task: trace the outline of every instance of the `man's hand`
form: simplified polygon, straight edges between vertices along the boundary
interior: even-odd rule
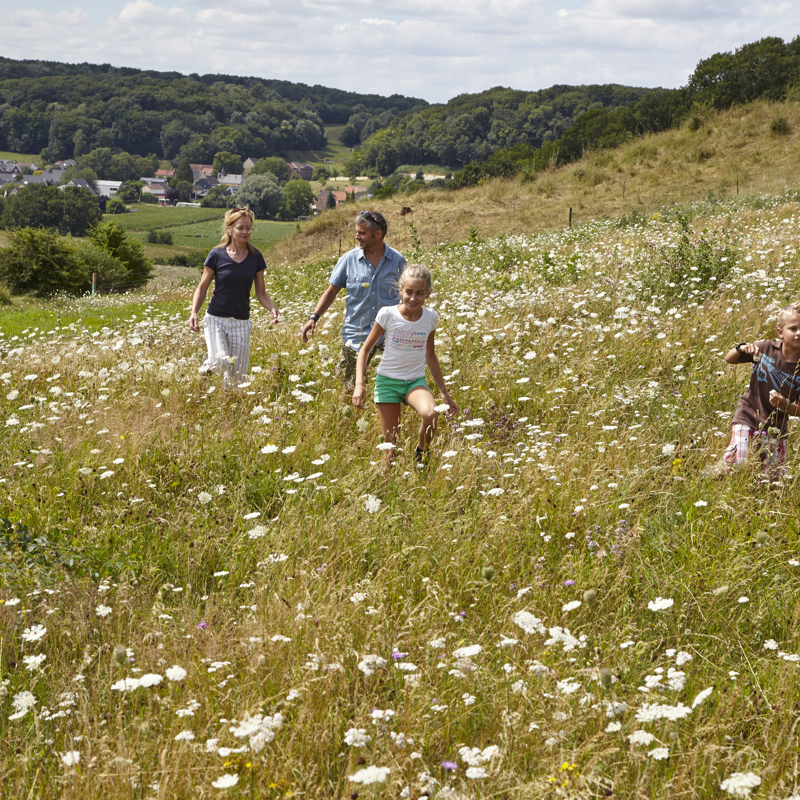
[[[310,318],[301,328],[301,335],[303,342],[308,342],[308,337],[313,335],[315,331],[316,324],[316,320]]]
[[[191,312],[188,322],[188,325],[191,331],[196,332],[200,331],[198,320],[198,316],[197,312]]]

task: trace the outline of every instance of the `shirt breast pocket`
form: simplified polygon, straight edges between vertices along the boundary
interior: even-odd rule
[[[362,300],[368,296],[370,289],[370,285],[369,281],[355,279],[347,281],[347,295],[357,300]]]

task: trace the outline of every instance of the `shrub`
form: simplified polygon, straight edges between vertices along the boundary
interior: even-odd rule
[[[32,293],[37,296],[46,297],[59,292],[76,295],[84,293],[91,287],[90,271],[74,247],[51,230],[24,228],[10,232],[10,246],[0,250],[0,278],[15,294]]]
[[[115,197],[109,199],[106,204],[106,213],[111,214],[127,213],[128,209],[122,199]]]
[[[786,117],[779,115],[773,118],[770,124],[770,130],[774,135],[781,136],[789,135],[791,132],[791,125]]]
[[[116,222],[109,221],[101,224],[91,231],[90,236],[92,243],[124,264],[127,270],[125,281],[128,286],[144,285],[151,276],[153,271],[153,265],[145,256],[141,243],[129,237],[123,228]]]
[[[148,231],[146,238],[146,242],[150,244],[155,244],[159,243],[159,235],[157,230],[153,229]]]
[[[711,233],[704,230],[697,242],[692,242],[689,236],[690,232],[688,217],[680,217],[681,237],[677,247],[656,249],[649,267],[642,276],[642,291],[645,296],[661,296],[674,303],[688,300],[699,295],[717,291],[734,266],[737,252],[722,235]]]
[[[175,254],[169,257],[164,263],[170,266],[178,266],[190,268],[195,268],[203,266],[207,253],[199,250],[188,253]]]
[[[171,231],[163,230],[158,233],[158,241],[160,244],[169,245],[173,245],[173,235]]]
[[[155,196],[150,193],[142,193],[139,202],[145,204],[158,204],[158,200]]]
[[[5,285],[0,285],[0,305],[11,305],[12,303],[11,295],[9,290]]]
[[[97,273],[100,285],[116,284],[127,281],[128,269],[122,262],[104,250],[86,242],[79,242],[74,248],[77,256],[84,264],[90,277],[92,273]]]

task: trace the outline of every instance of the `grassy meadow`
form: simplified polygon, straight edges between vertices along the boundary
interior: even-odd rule
[[[321,229],[318,259],[290,260],[306,246],[308,228],[280,245],[266,284],[285,317],[277,326],[255,311],[249,380],[234,393],[198,372],[206,347],[186,326],[191,289],[78,299],[20,300],[0,309],[0,416],[5,442],[0,457],[0,582],[0,783],[9,795],[61,798],[420,798],[452,799],[800,797],[797,739],[800,705],[798,447],[793,426],[787,472],[772,484],[754,466],[723,478],[704,475],[729,443],[731,416],[750,372],[722,361],[732,342],[771,337],[778,309],[800,296],[800,194],[749,191],[724,198],[702,198],[539,230],[512,229],[415,247],[434,273],[438,352],[448,385],[463,413],[441,423],[427,467],[414,466],[416,419],[406,412],[396,466],[383,475],[377,412],[351,410],[334,374],[344,302],[339,298],[306,345],[297,332],[326,283],[335,256]],[[503,192],[530,190],[511,181]]]

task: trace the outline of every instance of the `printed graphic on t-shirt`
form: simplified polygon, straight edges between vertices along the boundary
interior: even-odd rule
[[[421,331],[404,328],[399,328],[392,332],[390,346],[398,350],[409,351],[424,349],[427,343],[428,335],[425,331]]]
[[[761,358],[755,367],[757,378],[759,382],[767,382],[771,387],[780,392],[782,388],[791,387],[795,392],[800,391],[800,375],[795,375],[787,372],[776,367],[775,359],[763,353]]]

